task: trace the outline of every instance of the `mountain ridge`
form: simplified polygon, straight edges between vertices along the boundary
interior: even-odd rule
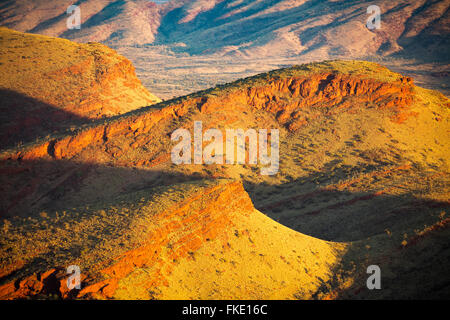
[[[134,67],[130,61],[104,45],[92,43],[88,44],[77,44],[68,40],[17,32],[0,27],[1,49],[1,61],[0,70],[5,76],[0,79],[0,85],[2,100],[2,116],[5,120],[2,123],[0,142],[3,147],[18,141],[23,143],[55,131],[88,122],[93,119],[115,115],[161,101],[146,90],[136,76]]]
[[[6,5],[0,11],[0,21],[4,25],[24,31],[63,37],[82,42],[94,41],[116,46],[155,44],[170,45],[173,50],[196,54],[210,53],[233,54],[240,56],[296,55],[326,59],[345,56],[355,58],[378,54],[390,55],[398,52],[409,55],[413,53],[416,59],[423,59],[426,51],[428,58],[446,60],[448,44],[445,34],[449,19],[447,1],[382,1],[377,4],[382,10],[382,29],[369,31],[365,26],[368,15],[366,10],[372,2],[349,3],[334,1],[225,1],[208,0],[184,1],[169,1],[162,4],[140,1],[87,1],[80,3],[82,14],[82,30],[65,30],[65,9],[63,3],[55,3],[53,10],[47,9],[47,17],[43,16],[37,25],[24,25],[13,18],[26,8],[26,2]],[[28,14],[50,4],[39,3],[28,9]],[[345,39],[338,34],[347,34]],[[58,11],[57,20],[53,15]]]

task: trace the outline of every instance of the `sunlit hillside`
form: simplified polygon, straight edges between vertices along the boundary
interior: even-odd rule
[[[1,103],[0,148],[9,147],[15,144],[24,144],[37,138],[86,123],[93,119],[120,114],[161,101],[144,87],[136,76],[134,67],[129,60],[118,54],[113,50],[99,43],[79,44],[63,39],[23,33],[0,27],[0,93]]]

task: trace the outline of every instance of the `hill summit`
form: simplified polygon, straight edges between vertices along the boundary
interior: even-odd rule
[[[91,120],[120,114],[161,101],[144,88],[135,74],[135,70],[131,62],[111,49],[99,43],[78,44],[67,40],[18,32],[2,27],[0,31],[0,82],[1,112],[0,145],[5,146],[19,141],[27,143],[31,139],[56,131],[62,128],[87,122]]]

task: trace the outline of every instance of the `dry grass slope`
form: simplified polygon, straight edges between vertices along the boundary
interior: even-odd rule
[[[145,106],[161,101],[145,89],[137,78],[132,63],[106,46],[97,43],[79,44],[66,40],[18,32],[2,27],[0,31],[0,87],[2,99],[2,127],[1,132],[2,140],[8,139],[8,135],[18,137],[22,135],[24,139],[37,137],[37,128],[42,128],[43,133],[49,133],[64,123],[66,128],[71,124],[78,125],[89,120],[124,113]],[[3,148],[8,141],[2,141]]]

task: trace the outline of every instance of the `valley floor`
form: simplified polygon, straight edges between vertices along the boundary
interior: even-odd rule
[[[307,58],[301,57],[266,57],[262,58],[248,57],[238,57],[214,55],[206,55],[190,56],[186,54],[177,54],[162,46],[150,46],[146,47],[121,47],[115,48],[118,52],[131,60],[136,68],[136,72],[143,85],[157,96],[166,100],[176,97],[185,95],[212,87],[218,84],[228,83],[236,80],[272,70],[305,63],[330,59],[326,57]],[[416,84],[425,88],[437,90],[448,96],[450,95],[450,65],[445,63],[422,63],[409,59],[367,57],[363,60],[378,62],[394,71],[414,78]],[[349,57],[335,57],[334,59],[345,59]]]

